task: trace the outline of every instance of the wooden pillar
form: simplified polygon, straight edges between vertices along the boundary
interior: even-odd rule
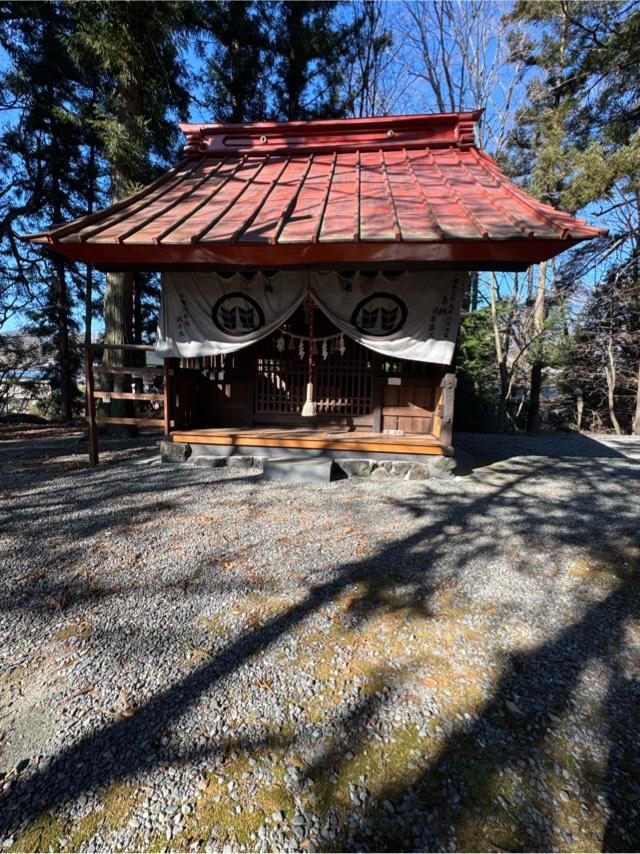
[[[248,381],[247,392],[247,412],[248,418],[247,422],[252,428],[255,424],[256,398],[257,390],[257,383],[256,383],[258,367],[258,358],[256,349],[254,344],[254,347],[245,348],[245,356],[247,368]]]
[[[376,356],[373,361],[371,381],[372,385],[371,391],[372,395],[372,432],[377,433],[382,433],[382,406],[383,386],[385,379],[379,359]]]
[[[454,406],[456,382],[456,377],[454,373],[446,373],[443,378],[440,385],[440,399],[438,407],[438,412],[440,424],[440,431],[439,440],[446,445],[451,446],[452,442],[452,437]]]
[[[164,358],[163,386],[163,408],[164,430],[165,436],[169,436],[171,430],[174,425],[175,411],[174,403],[175,389],[175,372],[179,364],[179,360],[175,358]]]
[[[89,460],[91,466],[96,466],[99,461],[97,438],[96,412],[94,392],[95,388],[93,366],[93,349],[91,345],[87,345],[85,349],[86,397],[86,416],[89,429]]]

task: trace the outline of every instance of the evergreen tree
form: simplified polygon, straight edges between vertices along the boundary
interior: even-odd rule
[[[266,59],[269,42],[267,27],[266,2],[237,2],[225,0],[225,2],[205,3],[200,7],[199,34],[198,46],[200,54],[205,56],[205,74],[202,82],[204,93],[201,103],[210,113],[211,120],[238,123],[264,120],[266,116],[267,81],[269,76]],[[202,40],[208,36],[212,37],[213,49],[208,55]]]
[[[72,50],[79,66],[91,68],[97,76],[98,101],[96,126],[109,164],[110,178],[110,201],[114,203],[154,178],[158,165],[174,159],[178,133],[172,109],[185,119],[189,96],[184,86],[185,71],[180,51],[184,33],[191,20],[192,8],[188,3],[172,2],[88,2],[81,0],[73,5],[74,23]],[[113,344],[128,343],[134,339],[134,301],[142,306],[142,295],[135,295],[135,279],[131,272],[107,273],[104,300],[105,342]],[[105,350],[104,363],[114,365],[123,364],[123,351]],[[113,415],[123,415],[128,408],[120,400],[110,409]],[[120,390],[121,378],[117,378],[113,388]]]
[[[381,115],[388,111],[385,72],[390,62],[389,55],[394,40],[385,16],[385,3],[381,0],[353,0],[350,7],[353,15],[353,61],[349,62],[345,72],[346,98],[351,116],[358,117]]]
[[[77,175],[78,193],[78,201],[87,215],[108,203],[104,187],[108,167],[102,155],[100,128],[101,117],[98,111],[98,98],[99,92],[98,77],[93,69],[84,67],[82,71],[82,96],[79,101],[78,110],[78,122],[82,130],[82,156]],[[103,279],[102,274],[96,275],[91,265],[83,265],[85,270],[74,272],[74,281],[77,292],[84,306],[84,338],[86,346],[92,342],[93,317],[102,313],[99,301],[99,291],[96,287],[96,279]]]
[[[543,200],[573,212],[594,201],[606,198],[619,183],[628,189],[631,181],[636,187],[640,160],[640,110],[637,105],[640,86],[637,70],[640,60],[640,11],[635,4],[612,2],[549,3],[544,0],[518,0],[510,17],[516,28],[535,29],[536,41],[522,37],[513,39],[523,60],[534,73],[528,85],[528,104],[519,114],[512,140],[510,165],[514,174],[524,177],[528,190]]]
[[[296,2],[292,0],[283,0],[269,5],[270,17],[273,99],[272,113],[274,118],[287,121],[345,116],[348,104],[342,93],[345,65],[350,62],[356,25],[340,22],[337,14],[338,2]]]
[[[634,6],[615,2],[548,3],[543,0],[518,0],[510,16],[519,37],[513,39],[521,60],[534,72],[528,84],[528,103],[518,116],[509,151],[511,171],[521,178],[529,191],[547,203],[575,212],[589,203],[602,200],[609,211],[627,207],[639,190],[640,164],[640,144],[638,98],[640,90],[637,68],[640,61],[640,13]],[[529,427],[536,429],[543,369],[545,362],[544,341],[542,337],[531,351]],[[538,312],[540,324],[545,314],[545,293],[538,291]],[[625,234],[616,233],[613,240],[632,240],[634,228],[628,228]],[[589,251],[602,252],[607,241],[599,241]],[[533,32],[535,39],[524,37]]]
[[[484,431],[493,430],[498,427],[498,415],[500,404],[499,395],[495,386],[496,355],[494,345],[494,333],[489,307],[472,310],[462,310],[456,364],[457,386],[455,401],[454,423],[457,430],[470,431]]]
[[[74,299],[69,286],[69,264],[57,255],[37,259],[16,245],[14,228],[17,221],[27,229],[77,216],[77,178],[82,136],[76,117],[78,90],[77,75],[65,43],[70,26],[70,7],[65,4],[23,3],[12,7],[13,15],[5,17],[0,28],[1,43],[10,60],[10,67],[2,82],[5,95],[12,98],[20,113],[18,124],[5,132],[2,139],[3,156],[13,172],[7,187],[9,209],[3,223],[3,237],[8,245],[9,264],[18,282],[28,275],[30,292],[34,298],[29,309],[30,330],[43,340],[43,353],[52,359],[47,374],[51,387],[56,413],[66,420],[72,417],[79,395],[76,382],[80,361],[76,340],[77,326],[73,315]]]

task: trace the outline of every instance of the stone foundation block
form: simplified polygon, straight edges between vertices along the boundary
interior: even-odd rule
[[[183,463],[187,461],[191,455],[191,446],[186,443],[179,443],[162,440],[160,443],[160,455],[163,462],[174,463]]]
[[[438,478],[447,478],[452,477],[456,466],[455,460],[450,457],[441,456],[431,458],[428,464],[431,477]]]
[[[372,472],[372,462],[368,460],[352,459],[341,459],[336,461],[336,465],[342,470],[347,477],[370,477]]]
[[[376,466],[371,473],[371,479],[388,479],[391,475],[388,469],[384,466]]]
[[[232,468],[245,469],[253,467],[254,463],[254,458],[251,456],[231,456],[226,459],[226,463],[228,467]]]
[[[284,459],[273,458],[266,461],[263,470],[263,479],[267,481],[282,481],[313,484],[328,483],[332,480],[332,471],[334,464],[331,458],[327,456],[322,456],[310,459],[306,458],[300,459]]]
[[[197,456],[192,461],[196,467],[211,468],[226,467],[227,463],[227,459],[223,457]]]
[[[421,463],[416,463],[411,465],[411,466],[405,477],[406,480],[424,480],[429,478],[430,474],[429,466]]]
[[[390,473],[395,477],[406,477],[411,468],[413,464],[409,462],[405,461],[397,461],[391,462]]]

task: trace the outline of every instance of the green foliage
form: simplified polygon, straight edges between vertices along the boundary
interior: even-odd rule
[[[83,128],[76,115],[80,94],[79,76],[68,53],[65,37],[71,24],[71,8],[64,4],[27,4],[17,5],[15,15],[4,21],[0,29],[0,42],[12,62],[1,83],[5,99],[11,98],[20,111],[20,123],[5,130],[0,140],[2,159],[11,167],[2,196],[7,208],[0,229],[7,266],[6,275],[26,290],[31,298],[29,331],[40,338],[44,355],[50,358],[47,376],[51,383],[52,399],[57,413],[65,418],[71,417],[79,394],[75,379],[78,356],[74,343],[73,297],[69,287],[69,264],[57,256],[44,258],[32,249],[23,249],[17,242],[15,229],[26,224],[56,222],[77,216],[80,211],[78,202],[82,189],[79,184],[80,164],[83,159]]]
[[[496,355],[489,307],[472,312],[462,312],[457,352],[456,369],[458,381],[455,402],[455,412],[454,423],[457,430],[480,431],[495,428],[498,403],[498,392],[496,384]]]
[[[288,120],[339,117],[345,115],[347,105],[342,98],[341,89],[346,63],[350,60],[354,30],[353,24],[342,24],[337,17],[338,2],[297,2],[293,0],[283,0],[278,3],[269,4],[271,41],[270,52],[273,64],[272,81],[274,101],[271,111],[275,119]]]
[[[205,94],[202,105],[209,110],[213,120],[238,123],[265,120],[266,114],[267,82],[270,70],[268,61],[269,37],[267,22],[268,3],[226,1],[202,4],[199,25],[202,36],[212,36],[213,47],[206,60]],[[198,45],[200,55],[206,54],[206,49],[201,39]]]
[[[103,0],[80,0],[73,4],[73,25],[69,39],[70,52],[79,68],[89,68],[96,81],[98,93],[92,123],[102,143],[102,149],[111,167],[111,199],[115,200],[133,191],[154,177],[153,157],[166,161],[174,158],[178,134],[173,109],[182,119],[186,118],[188,103],[185,66],[180,53],[190,21],[190,5],[172,0],[140,3],[136,0],[114,3]]]
[[[621,327],[614,330],[607,300],[623,305],[612,282],[627,279],[638,253],[637,234],[640,221],[640,79],[636,70],[640,67],[640,10],[635,3],[583,1],[563,4],[546,0],[517,0],[508,16],[512,26],[513,43],[530,72],[527,105],[520,111],[509,151],[509,168],[534,195],[555,206],[575,212],[597,203],[609,217],[611,235],[574,254],[573,262],[564,258],[560,277],[575,284],[577,276],[576,261],[596,284],[572,332],[560,346],[546,349],[562,372],[562,389],[572,398],[580,394],[593,426],[615,424],[615,408],[619,405],[623,426],[630,426],[633,394],[628,384],[637,371],[636,355],[615,344],[612,360],[605,345],[610,336],[624,335]],[[614,394],[619,400],[611,407],[606,375],[611,363],[618,380]],[[623,310],[617,320],[626,328]]]
[[[619,2],[595,2],[591,0],[571,4],[531,0],[518,0],[509,16],[515,30],[534,34],[535,38],[513,39],[528,68],[537,70],[528,85],[528,103],[520,113],[510,152],[510,163],[513,173],[523,178],[531,192],[546,201],[574,211],[594,201],[606,198],[618,184],[625,190],[637,189],[640,170],[640,112],[637,107],[639,86],[637,72],[640,62],[640,11]]]
[[[345,115],[355,94],[344,91],[345,74],[356,49],[358,21],[344,22],[337,2],[265,2],[261,0],[239,3],[226,1],[199,5],[197,50],[205,60],[205,72],[201,81],[204,91],[200,104],[211,111],[211,117],[217,121],[245,122],[269,119],[286,120],[302,120]]]

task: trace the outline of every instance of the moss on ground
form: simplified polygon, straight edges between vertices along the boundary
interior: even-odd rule
[[[216,614],[211,617],[201,617],[198,622],[199,626],[205,630],[220,637],[225,636],[228,632],[226,621],[223,615]]]
[[[55,817],[49,813],[46,813],[35,820],[24,833],[19,836],[9,850],[19,852],[38,852],[61,851],[59,839],[64,837],[67,820]]]
[[[352,786],[365,786],[378,801],[401,802],[410,792],[425,808],[436,807],[455,825],[457,850],[533,850],[544,836],[531,817],[531,809],[549,830],[560,825],[572,834],[573,844],[548,837],[559,850],[596,850],[602,839],[602,816],[584,819],[580,803],[594,804],[601,781],[601,769],[592,762],[571,758],[559,717],[544,740],[545,769],[505,767],[505,756],[489,746],[477,747],[460,715],[474,720],[485,708],[487,683],[498,684],[505,663],[496,652],[491,660],[469,654],[481,648],[487,631],[505,618],[496,604],[469,602],[447,589],[436,597],[431,611],[414,604],[415,595],[401,588],[381,590],[360,581],[326,605],[328,631],[309,631],[303,623],[293,631],[298,647],[285,655],[287,667],[299,668],[316,680],[312,693],[288,698],[303,707],[307,724],[320,724],[345,714],[344,695],[356,696],[364,717],[357,723],[347,721],[350,749],[342,739],[325,745],[317,766],[308,767],[291,753],[299,725],[284,724],[250,755],[269,773],[253,799],[248,793],[249,754],[238,746],[217,772],[211,774],[187,821],[187,829],[169,843],[172,850],[186,849],[196,840],[210,838],[213,826],[219,828],[216,844],[255,847],[253,836],[277,809],[289,820],[295,809],[294,793],[286,783],[286,766],[297,765],[310,782],[300,796],[319,817],[332,808],[340,821],[356,808],[351,799]],[[133,790],[114,785],[100,796],[105,807],[72,826],[51,816],[41,817],[14,845],[15,851],[56,850],[60,836],[69,840],[67,847],[74,851],[101,829],[123,827],[137,800]],[[221,636],[235,630],[236,615],[255,627],[295,606],[295,598],[252,593],[241,597],[234,611],[199,620],[201,628]],[[429,695],[437,700],[420,726],[390,725],[389,714],[397,703],[420,709]],[[447,779],[440,762],[444,755],[456,769],[463,800],[455,805],[447,800]],[[525,719],[517,710],[497,719],[507,738],[517,738]],[[579,562],[570,571],[577,577],[615,580],[609,571]],[[510,640],[526,642],[528,626],[509,620]],[[147,849],[160,851],[168,844],[161,834]],[[384,848],[385,815],[380,812],[380,848]],[[384,709],[385,725],[379,726],[375,714],[378,705]],[[69,625],[63,637],[77,636],[77,624]],[[238,798],[230,798],[228,783],[234,781]],[[553,763],[559,764],[570,777],[558,775]],[[349,649],[348,661],[336,649]],[[567,798],[565,787],[579,795]],[[274,690],[267,679],[263,689]]]
[[[48,813],[38,817],[26,831],[18,837],[9,850],[20,852],[78,851],[82,844],[92,839],[100,829],[115,830],[122,827],[132,813],[140,799],[136,789],[126,784],[116,783],[100,792],[99,799],[101,807],[93,811],[76,822],[66,818],[56,817]],[[59,841],[62,837],[67,843],[62,848]]]
[[[172,841],[172,847],[179,846],[180,839],[207,838],[213,827],[219,827],[221,832],[220,840],[223,844],[231,841],[235,844],[252,847],[252,837],[274,810],[281,810],[285,816],[291,816],[295,806],[293,795],[284,783],[284,765],[281,760],[284,755],[286,740],[277,735],[268,740],[264,748],[251,754],[268,767],[274,782],[259,789],[255,798],[251,799],[246,793],[246,781],[243,775],[251,770],[248,754],[244,753],[226,761],[220,771],[209,775],[206,788],[188,819],[187,829]],[[235,790],[241,796],[236,799],[230,798],[229,782],[235,783]],[[281,752],[278,758],[268,760],[278,747]],[[243,807],[240,813],[235,812],[236,805]]]
[[[53,640],[58,641],[66,640],[74,637],[81,640],[87,639],[91,637],[93,629],[91,623],[85,620],[69,624],[55,634],[53,636]]]

